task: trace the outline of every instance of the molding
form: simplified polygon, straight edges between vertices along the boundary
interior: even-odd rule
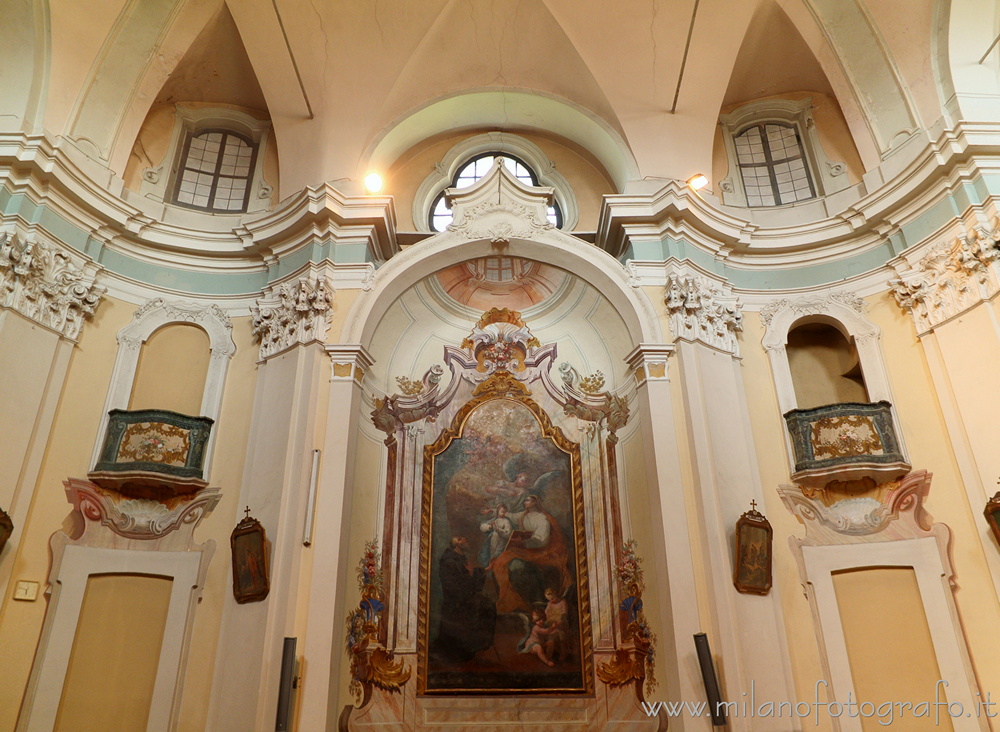
[[[742,331],[742,308],[731,287],[719,285],[704,277],[691,274],[672,273],[668,276],[664,300],[669,317],[670,327],[676,339],[700,342],[735,356],[739,356],[738,332]]]
[[[260,341],[259,357],[261,362],[295,346],[325,341],[333,311],[333,289],[323,273],[309,273],[289,282],[285,282],[267,288],[251,310],[253,335]]]
[[[892,263],[898,277],[887,282],[898,305],[913,318],[918,336],[924,336],[935,327],[995,296],[1000,290],[1000,270],[997,265],[1000,258],[1000,225],[989,232],[980,227],[974,229],[972,235],[960,237],[951,242],[937,245],[914,262],[902,257]]]
[[[61,530],[50,537],[52,564],[48,579],[50,596],[17,730],[53,729],[89,578],[93,575],[149,575],[171,580],[171,591],[150,708],[147,729],[166,730],[176,728],[181,706],[184,673],[196,609],[216,546],[214,539],[195,545],[192,532],[222,498],[217,490],[208,490],[192,502],[170,509],[154,509],[147,501],[117,500],[87,481],[72,479],[65,482],[67,498],[73,504],[72,523],[82,530],[76,538]]]
[[[508,133],[495,131],[467,138],[452,147],[419,186],[413,198],[412,219],[417,231],[435,234],[429,225],[429,216],[432,204],[440,193],[450,187],[458,170],[472,158],[487,153],[508,154],[522,160],[535,173],[540,187],[551,187],[562,212],[563,230],[569,231],[575,228],[579,219],[578,205],[571,186],[566,178],[556,170],[555,165],[537,145],[522,137]]]
[[[950,530],[945,524],[934,523],[923,507],[930,488],[931,474],[920,470],[891,485],[879,501],[872,497],[849,498],[827,505],[820,492],[807,493],[795,486],[781,486],[778,491],[787,508],[806,526],[805,538],[790,537],[789,541],[810,606],[831,701],[846,705],[849,697],[857,700],[847,645],[832,574],[848,570],[895,567],[913,570],[941,678],[946,681],[948,702],[960,702],[966,710],[978,709],[980,696],[954,598],[954,573],[949,556]],[[952,718],[955,732],[985,732],[990,728],[986,718],[973,713]],[[846,714],[833,720],[833,729],[842,732],[863,732],[859,717]]]
[[[94,283],[100,267],[86,262],[80,265],[76,260],[83,258],[69,254],[62,248],[43,241],[26,239],[15,233],[2,233],[0,237],[0,308],[11,309],[68,339],[76,341],[84,321],[92,318],[107,288]]]
[[[776,210],[741,209],[722,205],[712,194],[692,192],[681,180],[649,179],[635,192],[605,196],[596,234],[596,245],[621,259],[633,244],[678,239],[734,269],[769,271],[841,262],[886,246],[888,237],[917,222],[923,214],[964,186],[986,175],[995,175],[997,165],[993,149],[998,125],[960,123],[918,146],[916,139],[907,146],[907,161],[892,161],[893,171],[875,169],[865,178],[871,182],[851,188],[860,195],[851,198],[849,190],[809,206],[780,207]],[[976,207],[988,216],[995,215],[995,198],[989,197]],[[812,213],[818,205],[824,212],[819,219]],[[906,239],[887,248],[908,245]],[[831,274],[827,282],[840,278]],[[964,194],[957,200],[968,200]]]

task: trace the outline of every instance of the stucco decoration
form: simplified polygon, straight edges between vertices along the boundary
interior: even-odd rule
[[[180,531],[179,537],[170,540],[170,549],[177,549],[180,543],[185,544],[191,542],[194,528],[211,513],[222,497],[218,489],[204,490],[192,499],[165,503],[152,499],[124,498],[105,492],[92,482],[75,479],[64,481],[69,499],[85,520],[85,532],[95,536],[106,528],[116,535],[127,539],[150,540],[160,540],[172,532]],[[150,545],[141,548],[169,548],[165,546]],[[102,539],[94,538],[95,544],[101,544]]]
[[[260,359],[263,360],[296,345],[324,341],[333,311],[333,289],[324,277],[305,276],[293,281],[267,288],[252,309],[252,332],[260,341]]]
[[[933,534],[931,520],[924,510],[923,503],[930,488],[930,475],[925,471],[916,471],[895,482],[886,485],[876,493],[830,501],[824,491],[804,489],[799,486],[781,486],[778,490],[784,504],[806,528],[806,539],[791,539],[801,545],[843,544],[861,541],[889,541],[925,537]],[[938,525],[937,533],[947,532],[946,526]]]
[[[736,296],[704,278],[690,275],[669,274],[664,299],[670,318],[670,327],[676,338],[698,341],[735,355],[739,353],[737,333],[742,331],[742,308]]]
[[[935,247],[916,262],[903,261],[893,264],[898,277],[888,282],[899,306],[913,317],[918,335],[923,335],[936,326],[994,296],[1000,288],[995,264],[1000,257],[1000,226],[990,232],[978,227],[971,236],[958,238],[952,243]]]
[[[78,265],[71,256],[52,245],[41,241],[27,241],[15,233],[0,235],[0,307],[9,308],[72,340],[77,339],[84,320],[92,318],[107,288],[95,284],[96,267],[92,272],[90,267]]]
[[[469,240],[487,239],[496,244],[506,244],[512,239],[533,239],[542,232],[556,228],[547,219],[547,206],[551,204],[554,189],[527,186],[516,179],[504,165],[494,162],[493,166],[474,188],[446,190],[446,197],[453,210],[453,223],[448,226],[449,231],[459,233]]]

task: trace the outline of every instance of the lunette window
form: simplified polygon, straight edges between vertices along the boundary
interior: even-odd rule
[[[537,175],[522,161],[512,156],[496,152],[489,152],[476,156],[460,167],[449,187],[462,188],[470,186],[483,177],[492,167],[495,158],[500,158],[507,169],[521,182],[530,186],[538,186]],[[431,231],[445,231],[454,218],[446,202],[443,190],[434,200],[430,208],[429,220]],[[548,208],[548,219],[555,227],[562,227],[562,215],[557,202]]]

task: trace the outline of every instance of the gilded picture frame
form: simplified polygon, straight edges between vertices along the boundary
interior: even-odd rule
[[[580,447],[565,437],[521,384],[502,372],[480,386],[434,443],[425,447],[423,467],[417,687],[419,695],[585,695],[593,693],[593,665]]]
[[[773,583],[772,568],[772,550],[773,530],[766,518],[753,507],[738,519],[735,532],[734,585],[739,592],[752,594],[765,595],[769,593]]]
[[[233,582],[233,594],[237,603],[242,604],[261,601],[266,598],[269,592],[269,578],[266,534],[263,526],[247,512],[245,518],[236,526],[231,535],[231,547]]]

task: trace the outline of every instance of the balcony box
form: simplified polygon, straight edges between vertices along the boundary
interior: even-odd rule
[[[95,469],[87,475],[96,484],[131,497],[163,500],[178,496],[195,493],[208,485],[202,476],[205,452],[213,421],[206,417],[193,417],[169,411],[153,409],[130,411],[116,409],[109,412],[109,420],[104,443]]]
[[[791,410],[784,415],[790,435],[795,464],[792,480],[801,485],[821,488],[833,481],[852,481],[868,477],[879,483],[898,478],[910,471],[910,467],[901,451],[895,432],[890,403],[885,400],[874,403],[840,403],[813,408]]]

